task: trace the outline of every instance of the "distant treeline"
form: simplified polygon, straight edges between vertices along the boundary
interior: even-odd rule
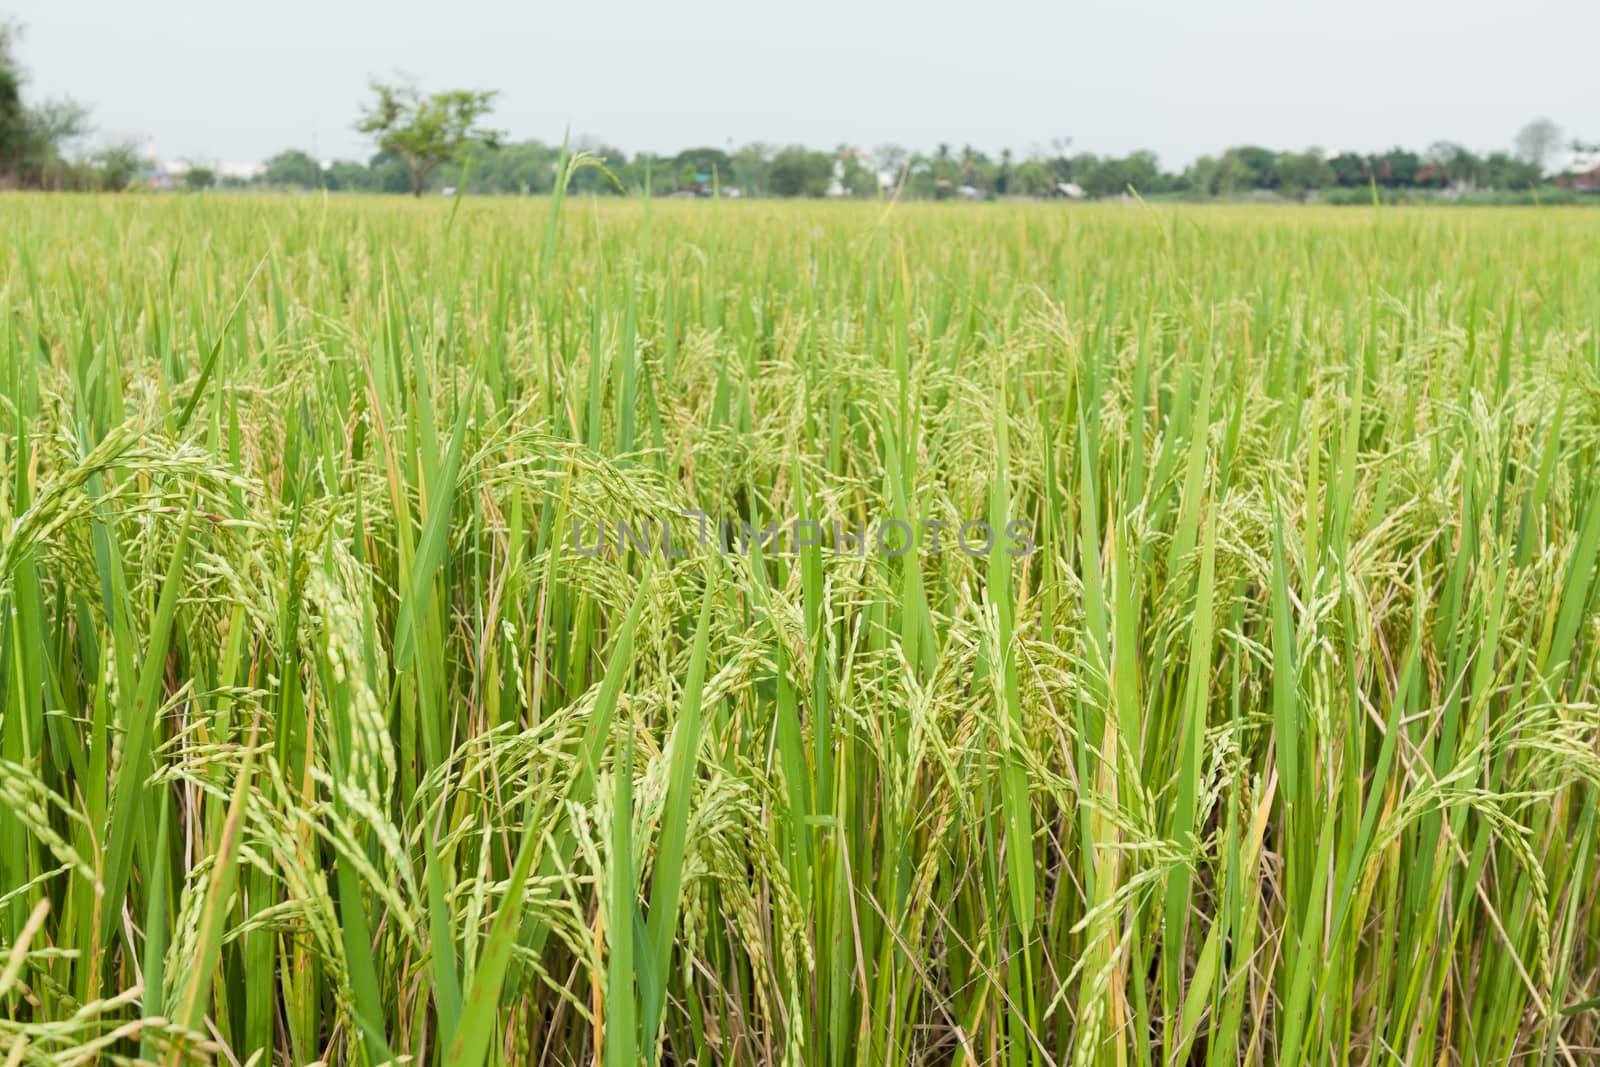
[[[753,144],[732,152],[698,147],[667,157],[627,153],[610,145],[592,144],[587,147],[606,161],[606,172],[588,168],[575,173],[570,191],[601,195],[634,194],[649,186],[654,195],[688,194],[787,197],[875,197],[896,192],[908,199],[1125,195],[1131,188],[1143,196],[1211,198],[1270,194],[1289,198],[1370,199],[1374,188],[1389,199],[1401,192],[1433,193],[1512,192],[1536,190],[1544,180],[1543,167],[1503,151],[1480,156],[1457,144],[1438,144],[1422,153],[1398,148],[1382,154],[1284,152],[1248,145],[1199,159],[1181,171],[1163,171],[1154,153],[1140,150],[1122,158],[1083,153],[1036,153],[1020,160],[1009,149],[994,157],[972,147],[917,153],[890,144],[866,151],[844,146],[832,151]],[[530,140],[492,147],[474,146],[460,163],[438,169],[428,180],[429,191],[456,189],[475,194],[541,194],[553,190],[560,147]],[[224,184],[393,193],[410,192],[410,174],[401,159],[381,152],[367,162],[337,161],[322,166],[306,152],[289,149],[270,158],[258,179]]]
[[[1423,153],[1397,148],[1381,154],[1284,152],[1248,145],[1202,157],[1180,171],[1162,170],[1154,153],[1142,150],[1120,158],[1086,153],[1034,154],[1020,160],[1008,150],[995,157],[973,148],[918,153],[887,145],[866,152],[846,147],[832,151],[752,145],[730,152],[712,148],[689,149],[667,158],[627,152],[596,143],[588,148],[605,161],[605,168],[583,168],[573,174],[569,193],[603,195],[703,196],[872,198],[894,195],[910,200],[1140,196],[1153,199],[1276,198],[1337,203],[1455,198],[1473,202],[1600,201],[1592,189],[1554,183],[1541,165],[1502,151],[1479,155],[1458,145],[1436,145]],[[67,190],[122,190],[147,184],[190,189],[266,189],[409,194],[412,175],[401,158],[381,151],[366,161],[319,161],[297,148],[274,154],[254,178],[223,177],[212,167],[197,163],[169,176],[128,146],[115,146],[70,161],[52,149],[48,136],[17,138],[25,152],[0,160],[0,185]],[[460,162],[440,167],[426,178],[426,189],[485,195],[538,195],[553,191],[561,147],[530,140],[468,149]]]

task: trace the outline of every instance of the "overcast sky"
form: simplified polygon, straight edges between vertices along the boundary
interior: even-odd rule
[[[366,158],[372,145],[352,129],[368,78],[404,70],[427,87],[500,89],[493,123],[513,137],[559,140],[564,126],[632,152],[761,141],[831,147],[840,143],[1028,149],[1070,136],[1075,150],[1117,154],[1148,146],[1170,167],[1236,143],[1371,150],[1451,139],[1479,150],[1507,147],[1525,121],[1548,114],[1571,136],[1599,141],[1600,1],[1344,0],[1335,5],[1258,0],[1124,0],[1120,2],[825,0],[773,4],[750,0],[570,0],[561,4],[472,0],[254,0],[0,0],[0,9],[27,25],[20,51],[32,98],[66,94],[88,103],[100,139],[140,137],[162,158],[244,163],[292,145],[329,157]]]

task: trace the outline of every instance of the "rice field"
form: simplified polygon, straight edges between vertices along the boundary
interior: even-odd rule
[[[0,1064],[802,1065],[1587,1064],[1600,1059],[1600,252],[1600,215],[1580,211],[551,201],[9,196],[0,204]]]

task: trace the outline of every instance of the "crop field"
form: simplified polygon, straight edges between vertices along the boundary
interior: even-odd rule
[[[0,196],[0,1066],[105,1063],[711,1065],[1593,1064],[1600,1055],[1600,213],[1551,209],[1067,206],[203,196],[48,197]]]

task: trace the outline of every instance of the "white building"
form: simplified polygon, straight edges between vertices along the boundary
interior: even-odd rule
[[[265,164],[258,162],[220,162],[214,168],[219,178],[224,179],[237,179],[245,181],[250,181],[260,177],[265,171]]]
[[[169,179],[173,182],[181,181],[193,168],[201,167],[211,170],[218,179],[234,179],[249,181],[258,178],[265,170],[265,164],[257,162],[215,162],[184,160],[159,160],[154,163],[151,174]]]
[[[833,198],[843,197],[848,194],[844,184],[845,170],[845,163],[843,158],[836,158],[833,162],[830,179],[826,191],[826,196]]]
[[[1573,150],[1558,156],[1550,169],[1551,175],[1580,175],[1589,174],[1600,168],[1600,151],[1579,151]]]

